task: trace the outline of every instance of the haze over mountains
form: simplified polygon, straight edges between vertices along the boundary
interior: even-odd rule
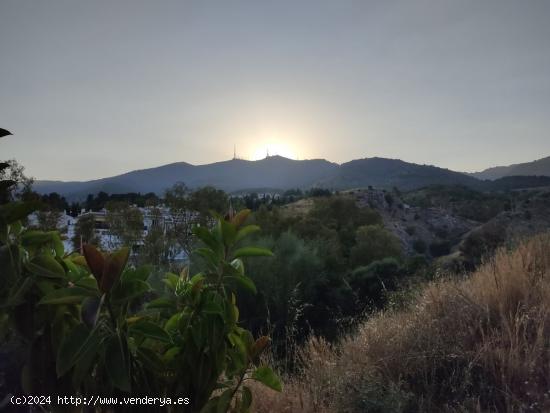
[[[192,165],[183,161],[153,168],[133,171],[117,176],[84,182],[40,181],[35,182],[35,190],[41,193],[57,192],[71,199],[84,198],[87,194],[102,191],[109,193],[150,192],[161,194],[176,182],[184,182],[190,189],[209,185],[230,192],[258,190],[284,190],[294,188],[322,187],[342,190],[371,185],[384,188],[396,187],[402,190],[410,190],[430,185],[463,185],[475,188],[482,188],[488,184],[479,179],[492,179],[514,175],[550,175],[550,157],[534,162],[503,167],[491,168],[475,174],[465,174],[434,166],[414,164],[400,160],[374,157],[355,160],[339,165],[323,159],[301,160],[294,160],[278,156],[271,156],[261,160],[251,161],[237,159],[202,165]]]

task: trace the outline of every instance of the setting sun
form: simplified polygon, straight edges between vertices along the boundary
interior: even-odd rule
[[[292,159],[296,159],[296,151],[289,145],[285,143],[279,142],[272,142],[265,144],[256,146],[253,150],[251,157],[253,161],[254,160],[264,159],[267,156],[273,156],[277,155],[288,158]]]

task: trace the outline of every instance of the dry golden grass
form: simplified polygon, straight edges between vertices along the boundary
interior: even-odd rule
[[[303,365],[301,373],[287,379],[283,394],[271,393],[255,386],[255,412],[392,412],[407,411],[496,412],[550,411],[550,235],[541,235],[524,242],[510,252],[500,250],[494,257],[465,279],[448,279],[429,284],[417,300],[405,311],[382,313],[368,320],[353,337],[349,337],[334,347],[318,339],[312,339],[299,353]]]

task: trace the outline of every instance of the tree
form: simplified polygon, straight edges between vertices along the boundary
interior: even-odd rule
[[[309,330],[308,319],[304,318],[304,307],[312,305],[314,301],[313,293],[316,280],[320,275],[321,269],[321,261],[312,245],[290,232],[286,232],[274,240],[267,238],[259,240],[258,244],[268,247],[274,251],[274,257],[269,259],[260,259],[249,263],[250,268],[254,282],[257,286],[259,292],[258,296],[248,298],[248,305],[242,305],[243,316],[252,328],[260,330],[264,325],[267,317],[272,328],[275,340],[279,343],[288,344],[287,336],[297,339],[304,338]],[[266,312],[259,311],[266,308]]]
[[[91,244],[96,246],[101,247],[101,241],[100,237],[96,234],[96,230],[95,217],[91,214],[87,214],[79,217],[75,225],[75,229],[74,234],[72,240],[73,249],[76,251],[80,251],[82,244]]]
[[[169,213],[171,222],[171,235],[176,241],[180,248],[189,256],[195,242],[195,238],[191,229],[197,224],[208,227],[212,225],[214,221],[211,214],[212,211],[220,215],[224,215],[227,212],[229,204],[228,198],[224,191],[218,190],[212,187],[207,187],[201,188],[195,191],[190,191],[185,184],[180,182],[175,184],[165,192],[165,202],[169,209]]]
[[[377,225],[367,225],[358,228],[356,234],[356,244],[351,251],[351,262],[354,267],[363,265],[367,265],[376,260],[380,260],[387,257],[400,257],[402,254],[401,244],[398,238],[381,226]]]
[[[64,197],[55,192],[49,194],[45,194],[41,196],[41,201],[51,209],[54,209],[58,211],[66,211],[69,209],[69,205]]]
[[[0,204],[8,202],[8,201],[22,198],[31,191],[32,187],[33,179],[28,177],[24,174],[24,167],[15,160],[14,159],[0,162],[0,181],[5,182],[0,191]]]
[[[170,223],[170,227],[166,230],[188,257],[193,247],[194,237],[192,230],[197,221],[196,214],[190,210],[189,201],[190,190],[183,183],[176,183],[165,192],[165,202],[169,209]]]
[[[189,197],[189,208],[198,213],[199,222],[204,225],[211,219],[211,210],[219,214],[223,215],[229,210],[228,198],[225,192],[214,188],[210,186],[206,186],[192,192]]]
[[[153,207],[150,211],[151,224],[143,241],[143,245],[140,251],[139,258],[141,262],[154,264],[160,268],[166,268],[178,251],[176,247],[176,241],[173,236],[173,232],[167,230],[162,214],[162,212],[159,208]]]
[[[37,221],[37,228],[44,231],[59,230],[62,232],[66,232],[67,228],[61,228],[59,227],[62,214],[59,210],[53,209],[47,208],[49,209],[39,211],[36,213]]]
[[[106,222],[110,236],[111,248],[116,248],[122,245],[133,247],[142,240],[144,227],[143,219],[143,215],[139,209],[131,206],[124,202],[111,201],[106,204],[107,213],[106,216]]]

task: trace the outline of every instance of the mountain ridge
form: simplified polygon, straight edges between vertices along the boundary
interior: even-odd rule
[[[36,181],[35,190],[40,193],[58,192],[70,199],[83,199],[87,194],[102,191],[109,193],[150,192],[161,194],[168,188],[177,182],[183,182],[191,189],[209,185],[230,192],[236,192],[259,188],[269,188],[281,190],[296,188],[305,189],[315,187],[343,190],[372,185],[383,188],[398,188],[402,190],[410,190],[431,185],[462,185],[479,189],[486,187],[486,183],[473,174],[467,174],[431,165],[411,163],[402,160],[378,157],[362,158],[339,164],[322,159],[295,160],[276,155],[254,161],[234,159],[199,165],[182,162],[176,162],[156,167],[135,170],[110,177],[86,181],[56,181],[50,180]]]
[[[469,175],[473,176],[479,179],[486,179],[493,180],[504,177],[511,176],[550,176],[550,155],[533,161],[513,164],[505,166],[499,166],[491,167],[479,172],[470,173]]]

